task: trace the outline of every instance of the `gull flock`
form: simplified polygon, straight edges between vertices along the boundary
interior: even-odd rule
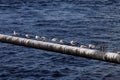
[[[68,44],[72,46],[77,46],[78,47],[79,46],[81,48],[86,48],[93,49],[97,49],[98,47],[96,45],[92,44],[84,45],[80,45],[78,41],[72,40],[69,42],[66,41],[62,39],[59,39],[55,37],[51,39],[49,39],[51,42],[61,43],[59,44],[65,44],[63,45]],[[43,41],[47,41],[48,39],[47,37],[43,36],[37,36],[39,35],[32,36],[28,34],[26,34],[21,36],[25,37],[24,38],[30,39],[34,38],[36,40]],[[13,31],[13,36],[19,37],[22,35],[21,34],[15,31]],[[106,47],[104,46],[99,46],[99,50],[103,52],[104,52]],[[119,53],[120,53],[120,52],[119,51]]]

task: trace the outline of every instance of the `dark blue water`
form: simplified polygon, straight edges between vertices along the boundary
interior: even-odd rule
[[[115,52],[120,50],[120,45],[119,47],[120,41],[120,1],[118,0],[0,0],[0,33],[11,35],[14,30],[20,33],[26,34],[27,33],[33,35],[41,35],[45,36],[49,38],[53,37],[57,37],[65,40],[69,42],[71,40],[76,40],[81,44],[86,44],[86,45],[90,43],[98,45],[105,45],[109,47],[105,50]],[[11,44],[0,43],[0,80],[119,80],[120,76],[120,68],[119,64],[110,63],[101,61],[94,60],[68,55],[40,50],[36,49],[28,48],[20,46],[16,46]]]

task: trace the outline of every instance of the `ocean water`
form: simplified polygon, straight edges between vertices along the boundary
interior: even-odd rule
[[[107,46],[106,52],[107,51],[109,51],[116,52],[120,50],[120,45],[119,47],[120,41],[120,1],[118,0],[0,0],[0,33],[3,34],[11,35],[12,34],[14,30],[22,34],[29,34],[34,36],[35,35],[45,36],[49,38],[55,37],[66,40],[68,42],[72,40],[76,40],[81,44],[86,44],[84,45],[90,44],[103,45]],[[41,50],[20,46],[12,45],[13,44],[0,43],[0,80],[119,80],[120,76],[120,65],[118,64],[106,62],[79,57],[52,52]]]

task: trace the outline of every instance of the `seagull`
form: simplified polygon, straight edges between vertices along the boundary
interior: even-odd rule
[[[91,49],[96,48],[96,45],[90,44],[87,46]]]
[[[43,41],[47,40],[47,38],[43,36],[44,37],[41,37],[42,42]]]
[[[13,35],[15,36],[19,36],[20,34],[15,31],[13,31]]]
[[[56,42],[58,41],[58,38],[52,38],[51,41]]]
[[[31,36],[27,34],[25,34],[25,37],[29,39],[31,38]]]
[[[104,46],[100,46],[100,51],[104,52],[106,47]]]
[[[80,45],[80,48],[86,48],[88,47],[84,45]]]
[[[39,35],[38,37],[36,34],[35,38],[36,40],[40,40],[41,39]]]
[[[73,45],[77,45],[79,43],[76,41],[72,41],[74,40],[70,41],[70,44]]]
[[[63,44],[64,42],[65,44],[65,41],[61,39],[59,42]]]

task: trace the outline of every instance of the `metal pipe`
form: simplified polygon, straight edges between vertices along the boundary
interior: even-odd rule
[[[72,55],[83,57],[88,58],[99,60],[105,61],[109,62],[120,63],[120,54],[116,53],[108,52],[103,52],[96,50],[89,49],[85,48],[83,48],[72,46],[65,45],[53,43],[40,41],[29,39],[23,38],[12,36],[0,34],[0,41],[6,43],[14,44],[17,45],[29,47],[40,49],[51,51],[56,52],[67,54]]]

